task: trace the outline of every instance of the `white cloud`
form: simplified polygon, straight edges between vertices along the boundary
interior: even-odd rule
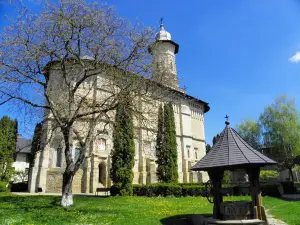
[[[296,52],[296,54],[290,58],[289,59],[290,62],[295,63],[299,63],[300,61],[300,52]]]

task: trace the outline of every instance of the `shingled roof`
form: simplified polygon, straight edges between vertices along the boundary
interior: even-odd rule
[[[192,170],[197,171],[202,170],[207,171],[216,168],[231,169],[243,167],[242,168],[252,165],[261,167],[267,165],[275,164],[277,163],[256,150],[247,143],[234,129],[230,127],[230,123],[226,120],[226,127],[222,132],[218,141],[208,153],[199,161],[193,166]]]

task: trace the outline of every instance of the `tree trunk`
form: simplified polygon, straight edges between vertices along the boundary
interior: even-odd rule
[[[288,168],[291,178],[292,182],[294,182],[294,177],[293,173],[292,168]]]
[[[63,182],[62,193],[62,197],[61,206],[66,207],[72,206],[73,204],[72,186],[73,178],[74,177],[73,173],[72,173],[65,171],[63,174]]]

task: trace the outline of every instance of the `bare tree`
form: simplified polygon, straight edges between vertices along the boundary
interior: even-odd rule
[[[73,205],[72,186],[73,178],[89,151],[92,140],[97,133],[95,129],[99,122],[103,123],[103,130],[112,120],[117,103],[124,98],[136,100],[142,97],[144,102],[149,98],[149,106],[155,97],[159,96],[157,89],[160,85],[149,82],[147,78],[151,73],[151,59],[147,48],[153,41],[153,29],[145,28],[138,23],[133,25],[124,19],[118,16],[112,8],[94,3],[87,3],[82,0],[61,0],[58,5],[47,4],[40,14],[34,14],[25,8],[21,9],[19,18],[6,28],[1,37],[0,48],[0,104],[8,103],[27,106],[42,115],[44,134],[47,138],[54,132],[60,132],[63,138],[66,167],[63,174],[62,207]],[[135,118],[141,122],[147,117],[147,109],[139,104],[133,104],[128,106],[135,114]],[[82,150],[76,161],[72,155],[72,142],[75,137],[79,141]],[[145,122],[146,127],[150,122]],[[148,112],[153,111],[149,107]]]

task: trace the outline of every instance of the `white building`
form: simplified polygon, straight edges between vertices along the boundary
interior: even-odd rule
[[[14,170],[17,171],[26,172],[28,175],[29,166],[30,168],[29,156],[31,153],[31,141],[30,139],[26,139],[20,136],[18,136],[17,140],[16,153],[16,157],[14,162],[13,165]],[[16,181],[21,181],[19,177],[16,176],[14,179]],[[27,180],[27,177],[24,179]]]
[[[179,182],[195,182],[206,181],[208,177],[206,173],[198,172],[191,172],[190,169],[195,163],[205,155],[204,113],[209,111],[208,103],[202,101],[185,93],[185,90],[179,87],[176,68],[176,55],[179,49],[179,45],[172,40],[170,35],[161,23],[160,30],[155,37],[157,41],[155,45],[149,47],[149,51],[153,59],[153,71],[152,78],[153,82],[163,84],[163,89],[172,89],[174,96],[168,96],[162,101],[168,101],[172,100],[175,114],[178,152],[178,166]],[[111,182],[109,178],[110,164],[110,152],[112,148],[112,131],[110,128],[106,133],[102,133],[98,135],[90,149],[90,154],[86,156],[84,164],[75,175],[73,183],[73,193],[94,193],[97,187],[110,186]],[[29,182],[29,192],[36,192],[38,187],[42,188],[42,192],[61,192],[62,180],[62,174],[65,166],[64,159],[62,139],[61,135],[57,134],[36,154],[34,167],[31,170]],[[155,143],[156,136],[155,131],[158,125],[154,122],[150,125],[154,128],[152,133],[141,124],[135,123],[135,147],[136,153],[134,170],[134,183],[144,184],[156,182]],[[57,84],[61,83],[59,76],[54,72],[50,68],[49,77],[53,84],[52,89]],[[97,90],[104,90],[101,85],[105,82],[105,75],[101,74],[97,77]],[[73,144],[73,153],[75,158],[80,149],[78,144],[75,140]],[[47,134],[47,127],[51,127],[51,122],[48,122],[43,125],[44,134]],[[97,126],[101,127],[103,124],[99,123]],[[158,108],[159,104],[155,106]]]

